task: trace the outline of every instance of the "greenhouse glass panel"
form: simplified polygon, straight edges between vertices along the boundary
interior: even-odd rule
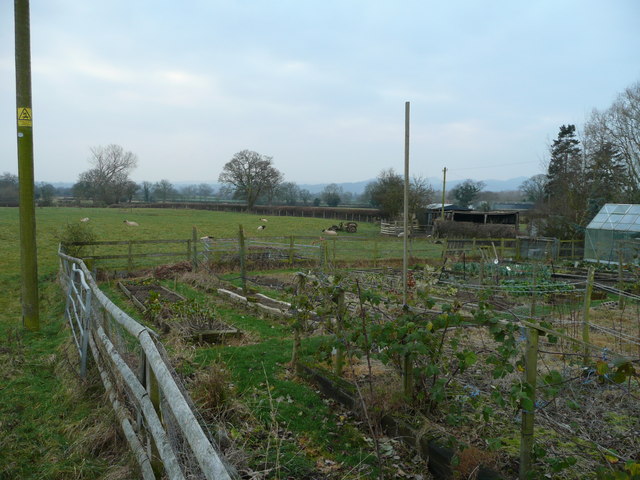
[[[629,209],[630,205],[620,204],[622,205],[619,205],[615,206],[611,213],[615,213],[622,214],[627,213],[628,209]]]
[[[640,205],[633,204],[605,204],[588,225],[585,233],[584,260],[608,263],[619,263],[621,254],[625,263],[638,263],[640,248],[640,242],[635,241],[633,249],[629,246],[640,236]]]

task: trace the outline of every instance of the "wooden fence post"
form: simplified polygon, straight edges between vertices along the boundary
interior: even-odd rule
[[[336,264],[336,240],[334,237],[333,242],[333,268],[335,268]]]
[[[624,297],[622,294],[623,286],[623,253],[621,248],[618,252],[619,253],[618,270],[618,287],[621,292],[618,299],[618,309],[622,310],[625,304]]]
[[[293,264],[294,262],[294,236],[290,236],[289,255],[289,264]]]
[[[292,356],[291,363],[296,376],[301,376],[301,368],[299,360],[299,353],[301,346],[301,337],[304,327],[303,323],[305,315],[300,313],[299,309],[296,309],[296,317],[293,330],[294,330],[294,340],[292,350]],[[306,284],[306,276],[302,273],[298,273],[296,276],[295,286],[296,290],[296,296],[302,295]]]
[[[590,350],[587,344],[589,343],[589,318],[591,303],[591,297],[594,279],[594,267],[589,267],[587,276],[584,303],[583,317],[582,334],[582,339],[585,344],[583,355],[583,362],[585,365],[589,363],[589,352]]]
[[[404,396],[408,399],[412,398],[413,388],[413,372],[412,355],[409,353],[405,353],[403,357],[402,372],[403,390]]]
[[[378,250],[378,243],[377,236],[374,240],[373,255],[373,264],[374,268],[377,268]]]
[[[345,293],[343,289],[339,289],[337,296],[336,323],[336,334],[338,338],[339,344],[336,346],[334,360],[334,375],[341,376],[344,364],[344,347],[342,343],[343,339],[344,329],[345,299]]]
[[[537,264],[534,263],[532,266],[532,281],[531,283],[532,287],[531,302],[530,311],[530,315],[532,318],[536,316],[536,302],[537,290],[536,292],[537,284]]]
[[[133,270],[133,266],[132,249],[132,243],[130,239],[128,242],[128,264],[127,269],[129,274]]]
[[[239,228],[239,256],[241,276],[242,289],[245,296],[247,292],[246,283],[245,256],[245,238],[243,230],[243,227],[240,223]]]
[[[192,257],[192,271],[196,272],[198,267],[197,262],[197,231],[195,226],[193,226],[192,231],[192,244],[193,248]],[[191,253],[190,251],[189,244],[187,247],[187,261],[189,258]]]
[[[160,393],[157,379],[152,369],[149,364],[148,360],[145,355],[144,359],[145,369],[145,378],[146,388],[151,402],[161,422],[163,422],[162,411],[160,407]],[[157,478],[161,478],[163,471],[163,464],[160,458],[159,453],[154,441],[150,439],[151,447],[151,466]]]
[[[527,328],[527,339],[525,355],[525,384],[530,390],[531,410],[522,409],[521,435],[520,454],[519,479],[524,480],[528,478],[528,474],[531,470],[532,460],[532,452],[534,441],[534,428],[536,393],[537,367],[538,339],[538,330],[534,328]]]

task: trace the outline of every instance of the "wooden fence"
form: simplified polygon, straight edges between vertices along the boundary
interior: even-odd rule
[[[580,240],[561,240],[554,238],[543,238],[517,237],[515,238],[481,238],[459,239],[442,239],[445,245],[443,252],[443,256],[457,255],[478,256],[482,258],[499,259],[505,259],[509,258],[517,261],[524,260],[541,260],[582,259],[584,251],[584,242]]]

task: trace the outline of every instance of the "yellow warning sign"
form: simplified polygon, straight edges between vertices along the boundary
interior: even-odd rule
[[[18,126],[23,126],[28,127],[32,126],[32,112],[31,108],[23,107],[17,108],[17,116]]]

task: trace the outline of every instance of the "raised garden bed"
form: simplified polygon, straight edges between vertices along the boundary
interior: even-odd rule
[[[453,449],[447,447],[437,438],[430,438],[422,433],[412,425],[401,419],[390,414],[384,414],[380,420],[381,426],[384,430],[386,435],[400,440],[408,446],[415,449],[417,454],[427,462],[430,473],[437,479],[446,479],[453,478],[455,469],[452,463],[455,453]],[[316,385],[322,393],[352,410],[357,410],[358,403],[356,386],[342,378],[338,378],[319,368],[299,363],[299,369],[305,378]],[[501,478],[499,474],[484,465],[478,465],[475,478],[479,480],[497,480]]]
[[[187,300],[183,296],[161,285],[155,284],[151,285],[118,282],[118,286],[125,294],[143,313],[147,308],[146,304],[152,293],[157,294],[162,302],[172,303]]]
[[[177,308],[177,306],[188,301],[185,297],[161,285],[154,285],[126,284],[119,282],[119,287],[136,306],[145,313],[149,312],[149,302],[153,297],[154,305],[153,321],[167,333],[172,330],[177,332],[184,338],[202,343],[218,343],[229,337],[236,337],[242,334],[238,329],[219,320],[210,312],[205,309],[199,308],[196,303],[188,308]]]

